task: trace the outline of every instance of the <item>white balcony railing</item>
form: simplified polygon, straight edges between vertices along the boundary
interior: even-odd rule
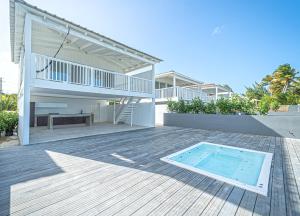
[[[188,88],[179,87],[175,87],[175,93],[173,87],[168,87],[170,88],[155,89],[155,97],[158,98],[170,98],[177,97],[178,99],[187,100],[191,100],[197,97],[206,102],[209,100],[207,94],[203,93],[202,91]]]
[[[101,69],[66,61],[37,54],[33,54],[37,79],[42,79],[51,81],[68,83],[73,84],[103,88],[135,92],[151,94],[153,88],[152,84],[152,80],[144,79],[123,74],[109,71]]]

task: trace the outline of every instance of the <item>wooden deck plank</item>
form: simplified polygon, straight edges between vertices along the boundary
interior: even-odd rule
[[[273,179],[272,183],[271,200],[271,207],[270,214],[275,216],[278,215],[278,216],[282,216],[286,215],[286,209],[285,194],[285,190],[283,176],[283,170],[282,149],[282,139],[278,137],[277,139],[276,137],[276,150],[274,154],[274,164]]]
[[[0,150],[0,215],[23,215],[27,214],[38,215],[56,215],[60,214],[71,215],[144,215],[148,214],[157,215],[277,215],[300,215],[300,198],[299,194],[300,176],[300,140],[288,139],[215,131],[208,131],[184,128],[162,127],[158,128],[89,137],[48,143],[33,146],[17,147]],[[262,196],[162,162],[160,158],[197,143],[204,141],[274,153],[270,179],[268,197]]]

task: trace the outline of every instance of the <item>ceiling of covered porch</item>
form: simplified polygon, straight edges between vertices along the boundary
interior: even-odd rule
[[[124,73],[130,72],[162,61],[155,57],[135,49],[74,23],[31,5],[21,0],[10,0],[10,18],[12,59],[15,63],[19,63],[21,53],[24,48],[24,26],[26,14],[30,14],[32,20],[32,52],[46,55],[53,58],[57,53],[57,58],[102,69]]]
[[[100,45],[70,34],[53,29],[36,22],[33,22],[32,29],[32,52],[52,57],[58,52],[56,58],[64,60],[94,67],[107,70],[124,73],[141,68],[151,65],[149,63],[118,52]],[[62,48],[59,50],[60,46]]]

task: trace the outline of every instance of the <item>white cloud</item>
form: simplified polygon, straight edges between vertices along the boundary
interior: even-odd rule
[[[11,62],[10,56],[10,52],[0,52],[0,77],[4,78],[3,79],[3,85],[2,83],[3,92],[8,93],[17,93],[18,89],[18,82],[19,76],[18,78],[19,70],[18,65]]]
[[[213,36],[215,36],[221,34],[223,31],[225,26],[223,25],[219,26],[216,26],[213,30],[211,34]]]

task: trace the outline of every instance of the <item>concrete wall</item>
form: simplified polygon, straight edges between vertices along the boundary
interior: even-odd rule
[[[232,115],[224,115],[202,114],[186,114],[168,113],[164,113],[164,126],[172,126],[192,128],[197,128],[207,130],[218,130],[228,132],[233,132],[251,134],[271,136],[276,136],[294,138],[300,138],[300,116],[298,115],[293,116],[275,115],[268,116]]]

